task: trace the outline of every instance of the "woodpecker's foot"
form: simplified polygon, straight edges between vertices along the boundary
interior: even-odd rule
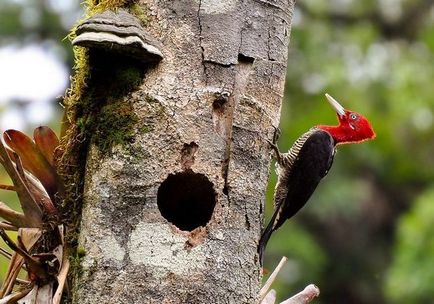
[[[281,132],[280,128],[278,127],[273,126],[274,130],[273,139],[273,144],[276,145],[279,138],[280,138]]]
[[[282,156],[279,150],[279,149],[275,143],[276,142],[271,142],[271,141],[267,139],[267,141],[268,143],[275,153],[275,156],[278,163],[281,164],[282,162]]]

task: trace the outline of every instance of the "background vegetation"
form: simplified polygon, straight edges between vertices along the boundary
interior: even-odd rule
[[[266,256],[266,268],[272,269],[283,254],[291,258],[276,286],[281,297],[287,297],[311,282],[320,286],[322,294],[316,303],[434,303],[434,189],[434,85],[434,0],[299,0],[295,11],[290,44],[286,92],[282,114],[280,148],[286,151],[298,136],[316,124],[335,123],[336,117],[323,98],[325,91],[340,100],[345,107],[362,113],[370,119],[377,133],[377,140],[357,145],[340,147],[333,168],[305,208],[272,237]],[[61,111],[57,97],[65,90],[73,61],[70,43],[63,38],[82,13],[77,0],[0,0],[0,125],[2,129],[14,127],[28,132],[41,122],[57,129]],[[273,172],[268,194],[267,213],[270,217],[275,176]],[[9,201],[9,193],[1,192],[0,199]]]

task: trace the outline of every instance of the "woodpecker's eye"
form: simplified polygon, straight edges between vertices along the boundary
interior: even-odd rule
[[[350,119],[352,120],[356,120],[357,119],[357,115],[353,113],[350,114]]]

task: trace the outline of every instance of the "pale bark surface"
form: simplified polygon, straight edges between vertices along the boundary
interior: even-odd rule
[[[113,147],[111,153],[102,153],[95,144],[90,146],[86,168],[84,202],[80,241],[80,245],[86,253],[82,263],[83,272],[77,283],[75,303],[255,303],[260,289],[261,273],[257,250],[263,216],[265,192],[269,173],[270,153],[266,140],[271,138],[279,120],[286,67],[287,51],[293,4],[292,0],[212,0],[158,1],[144,0],[139,3],[144,6],[150,19],[146,30],[161,42],[164,59],[155,68],[148,70],[140,88],[123,98],[129,101],[138,117],[134,139],[129,145]],[[212,184],[216,202],[211,218],[204,228],[198,228],[191,232],[179,230],[162,216],[157,205],[158,188],[169,176],[179,172],[202,173]],[[204,188],[200,180],[194,182],[193,191]],[[190,187],[180,182],[181,192]]]

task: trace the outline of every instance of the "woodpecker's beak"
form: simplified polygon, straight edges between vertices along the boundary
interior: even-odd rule
[[[341,117],[345,115],[345,109],[340,105],[338,101],[336,101],[333,97],[326,93],[325,95],[329,103],[333,108],[340,117],[341,115]]]

